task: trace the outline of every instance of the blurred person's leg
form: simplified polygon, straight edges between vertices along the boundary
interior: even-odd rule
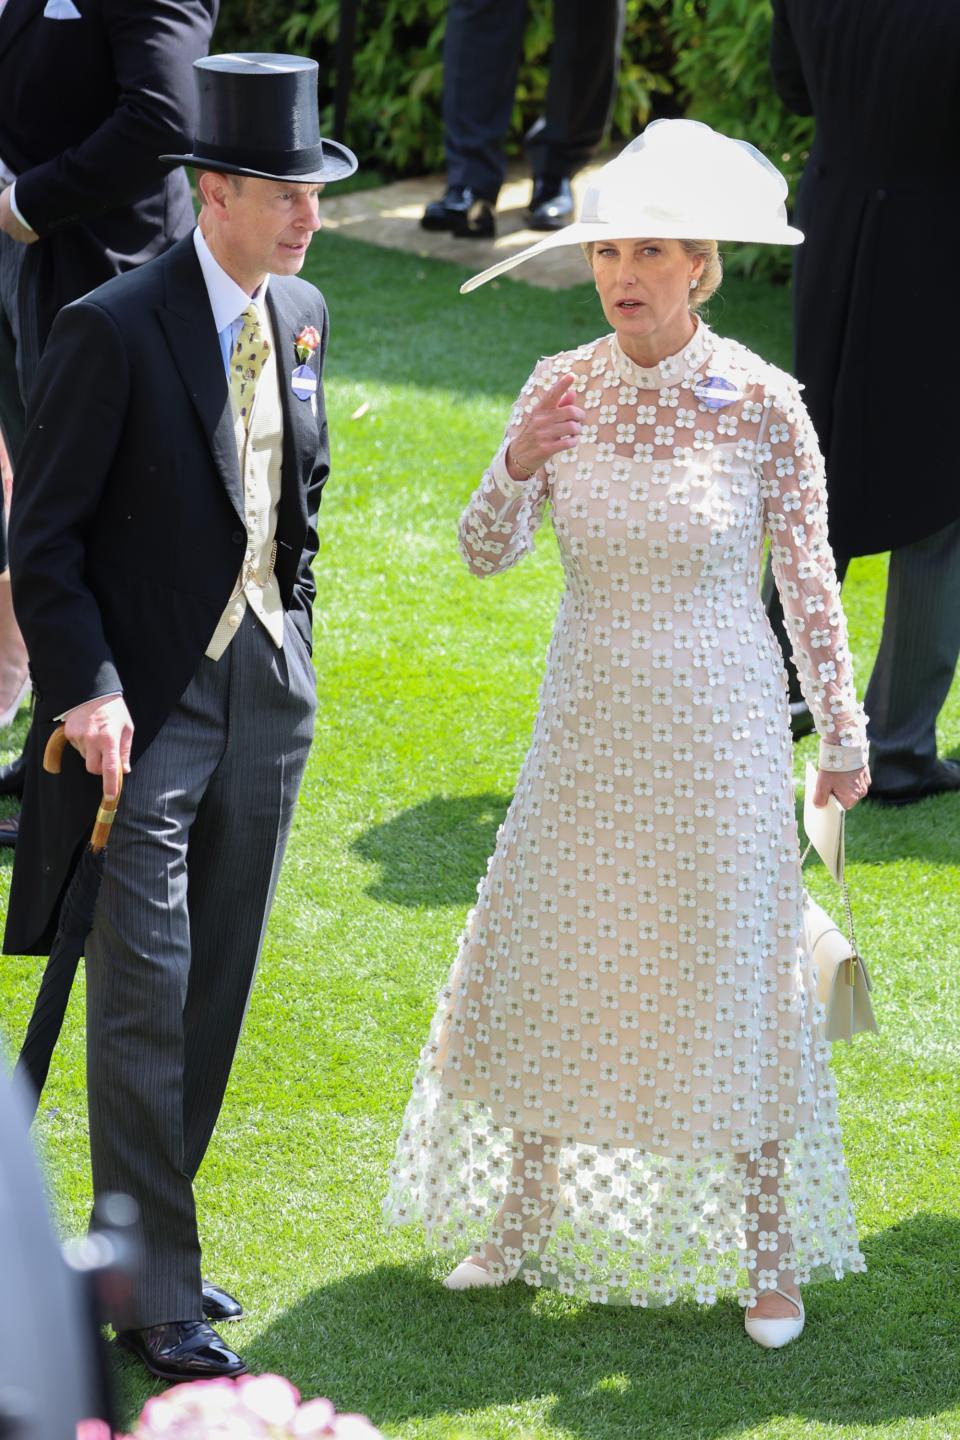
[[[2,500],[0,504],[0,731],[12,722],[29,689],[29,679],[26,649],[14,616],[6,547],[6,526],[12,487],[13,468],[9,449],[5,443],[4,432],[0,427],[0,481],[2,485]],[[23,783],[23,760],[20,756],[10,765],[0,765],[0,795],[21,795]],[[15,835],[16,827],[0,821],[0,843],[4,843],[4,833]]]
[[[22,370],[20,279],[25,247],[0,231],[0,433],[0,445],[5,453],[0,459],[3,482],[4,507],[0,513],[0,730],[10,724],[29,688],[26,651],[14,617],[10,591],[6,535],[6,515],[12,478],[25,430],[24,381]],[[16,823],[0,822],[0,843],[15,841]],[[4,777],[0,773],[0,790]]]
[[[448,185],[468,186],[476,193],[495,203],[505,172],[504,140],[509,128],[527,13],[527,0],[451,0],[444,44],[444,112]]]
[[[18,363],[20,343],[20,314],[19,289],[21,266],[26,248],[0,230],[0,424],[10,464],[14,467],[23,441],[25,425],[25,410]],[[1,569],[7,566],[5,537]]]
[[[30,688],[27,653],[13,610],[9,568],[0,573],[0,731],[12,724]],[[0,765],[0,793],[20,793],[19,788],[13,790],[5,789],[3,772],[7,768]]]
[[[588,6],[580,0],[554,0],[554,33],[544,119],[532,126],[525,143],[534,178],[530,208],[534,229],[558,229],[573,219],[574,205],[569,179],[591,159],[609,123],[615,94],[624,23],[624,0],[596,0]]]
[[[506,170],[504,143],[511,117],[527,12],[527,0],[451,0],[444,39],[444,119],[448,186],[443,198],[427,206],[422,221],[424,229],[451,230],[454,234],[486,239],[494,233],[493,211]]]
[[[891,551],[882,639],[864,701],[868,719],[872,789],[875,798],[906,796],[921,798],[917,790],[929,793],[960,788],[960,766],[937,759],[936,722],[951,686],[960,650],[960,520],[913,544]]]

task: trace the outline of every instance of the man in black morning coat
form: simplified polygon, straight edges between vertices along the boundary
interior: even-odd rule
[[[195,129],[196,103],[191,64],[208,50],[220,0],[0,0],[0,176],[15,183],[0,196],[0,231],[20,245],[19,315],[0,316],[0,383],[8,389],[13,366],[11,323],[24,325],[18,360],[28,387],[55,314],[63,306],[117,274],[156,256],[194,228],[187,175],[160,164],[159,154],[188,145]],[[0,399],[0,419],[15,454],[23,435],[7,400]]]
[[[207,52],[220,0],[0,0],[0,423],[14,469],[23,439],[26,397],[57,310],[113,276],[153,258],[193,229],[193,209],[186,174],[161,165],[159,153],[184,149],[195,131],[196,107],[192,62]],[[20,793],[22,761],[0,768],[1,793]],[[5,527],[0,514],[0,571],[7,569]],[[16,821],[6,821],[6,844],[16,837]]]
[[[790,110],[816,116],[816,138],[798,190],[795,219],[807,236],[795,259],[795,369],[826,457],[830,532],[841,579],[851,557],[892,550],[882,643],[865,698],[871,748],[872,798],[899,805],[960,787],[960,763],[937,758],[935,721],[949,691],[960,647],[960,470],[954,433],[959,368],[952,308],[952,243],[960,225],[960,8],[954,0],[775,0],[771,55],[775,87]],[[788,655],[778,597],[774,586],[764,587],[771,620]],[[791,671],[791,702],[801,700]]]
[[[198,229],[156,260],[114,280],[59,312],[39,366],[15,488],[10,531],[14,602],[35,675],[37,714],[5,938],[8,953],[47,953],[59,902],[103,794],[116,794],[120,767],[128,768],[86,952],[88,1097],[94,1190],[130,1192],[140,1207],[146,1255],[122,1339],[156,1375],[171,1379],[237,1374],[244,1366],[206,1323],[192,1183],[216,1121],[250,991],[313,726],[315,686],[311,654],[315,517],[329,466],[321,377],[328,325],[323,297],[295,275],[318,228],[318,190],[357,168],[353,155],[318,134],[316,63],[296,57],[234,55],[196,62],[201,120],[191,155],[167,157],[196,166],[203,205]],[[59,778],[41,773],[38,756],[60,716],[72,745]]]

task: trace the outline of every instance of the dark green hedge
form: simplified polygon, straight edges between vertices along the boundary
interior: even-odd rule
[[[811,122],[787,115],[772,91],[767,64],[770,0],[627,0],[627,25],[614,118],[614,140],[635,135],[652,116],[686,114],[758,144],[794,181],[809,145]],[[388,175],[442,169],[442,41],[448,0],[361,0],[354,75],[346,139],[365,163]],[[324,124],[330,125],[339,0],[223,0],[216,48],[285,49],[313,55],[320,63]],[[532,0],[509,143],[516,152],[526,129],[542,111],[551,39],[552,0]],[[739,265],[774,271],[784,263],[781,256],[742,249]]]

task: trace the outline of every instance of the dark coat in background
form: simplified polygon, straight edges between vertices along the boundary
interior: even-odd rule
[[[826,457],[831,540],[840,556],[869,554],[912,543],[960,518],[960,477],[951,417],[957,404],[958,353],[951,315],[954,272],[953,244],[960,227],[960,7],[955,0],[775,0],[771,55],[775,87],[790,110],[816,116],[816,139],[797,194],[795,220],[807,237],[797,253],[794,290],[795,367]]]
[[[0,155],[17,176],[17,207],[41,239],[26,249],[20,285],[21,303],[37,306],[37,335],[41,348],[59,308],[114,276],[154,257],[193,229],[193,213],[187,175],[158,162],[160,153],[183,153],[192,142],[197,115],[193,60],[207,53],[220,0],[73,0],[79,19],[53,19],[44,14],[46,0],[7,0],[0,15]]]
[[[29,649],[35,685],[36,709],[4,943],[6,953],[49,953],[64,889],[95,817],[103,782],[87,773],[79,755],[68,747],[60,777],[43,774],[39,758],[60,714],[92,698],[121,690],[134,723],[133,764],[150,743],[192,679],[235,585],[246,545],[242,485],[224,364],[203,275],[191,235],[147,266],[128,273],[62,310],[49,337],[31,396],[27,433],[13,496],[10,535],[14,606]],[[305,326],[315,326],[323,340],[312,365],[321,376],[328,331],[326,308],[316,289],[299,278],[271,276],[266,296],[276,341],[284,431],[275,571],[281,598],[309,653],[312,648],[313,557],[317,550],[316,514],[330,465],[322,386],[315,407],[293,398],[288,378],[296,365],[295,336]]]

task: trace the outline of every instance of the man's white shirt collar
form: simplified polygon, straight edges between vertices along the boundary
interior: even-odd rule
[[[194,243],[208,293],[216,329],[219,334],[239,319],[252,301],[263,309],[269,276],[265,280],[255,296],[248,295],[222,267],[213,255],[198,225],[194,232]]]

